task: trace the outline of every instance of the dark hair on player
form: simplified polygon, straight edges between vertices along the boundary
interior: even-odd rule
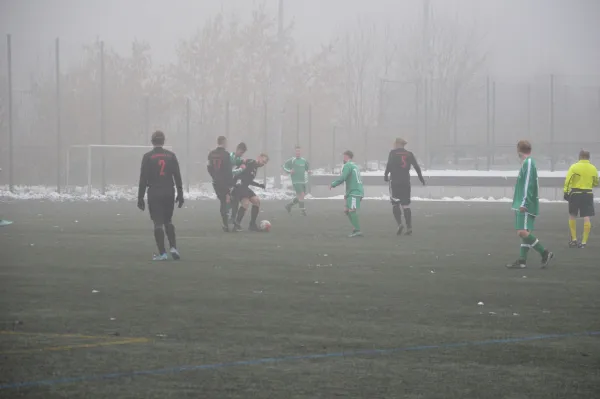
[[[151,143],[154,145],[164,145],[165,139],[165,135],[162,131],[158,130],[154,132],[151,137]]]
[[[217,142],[219,146],[224,145],[226,143],[227,139],[225,136],[220,136],[217,138]]]
[[[296,151],[297,149],[301,149],[301,146],[300,145],[296,145],[295,147]]]
[[[245,152],[247,151],[247,146],[244,142],[240,142],[237,146],[237,150],[239,150]]]
[[[526,140],[520,140],[517,144],[518,153],[519,152],[523,154],[530,154],[532,150],[532,147],[530,142]]]
[[[352,151],[348,150],[343,153],[343,154],[347,156],[351,159],[353,159],[354,155]]]
[[[582,149],[579,154],[579,159],[582,160],[589,160],[590,158],[590,152]]]

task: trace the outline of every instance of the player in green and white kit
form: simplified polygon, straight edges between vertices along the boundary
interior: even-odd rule
[[[364,191],[359,168],[353,161],[353,152],[348,150],[344,152],[344,165],[342,169],[341,176],[330,185],[330,190],[344,183],[346,187],[345,202],[346,200],[345,212],[354,228],[352,233],[348,237],[358,237],[363,236],[361,231],[357,212],[360,208],[361,201],[364,195]]]
[[[301,156],[301,146],[295,146],[295,156],[287,160],[283,166],[284,172],[291,175],[292,184],[296,194],[292,202],[285,206],[286,210],[290,213],[294,205],[298,204],[303,215],[306,216],[306,212],[304,203],[304,199],[307,191],[308,181],[308,177],[311,172],[310,171],[309,162]]]
[[[542,267],[546,267],[553,258],[554,254],[545,249],[538,239],[532,234],[536,218],[539,214],[538,177],[535,161],[531,157],[531,144],[525,140],[521,140],[517,145],[518,155],[522,161],[522,165],[518,175],[515,187],[512,208],[515,213],[515,228],[522,241],[521,246],[519,259],[512,264],[507,265],[508,268],[514,268],[521,269],[526,267],[527,255],[531,247],[542,256]]]
[[[244,142],[240,142],[236,148],[236,152],[231,152],[230,155],[231,162],[233,169],[233,174],[234,180],[245,168],[245,160],[241,157],[247,152],[247,146]],[[231,203],[230,201],[231,213],[230,222],[235,223],[239,206],[239,199],[235,198],[235,196],[231,196]]]

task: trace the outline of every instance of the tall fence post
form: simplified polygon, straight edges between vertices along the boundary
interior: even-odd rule
[[[332,159],[331,157],[332,165],[331,167],[332,173],[335,173],[336,147],[336,126],[334,126],[332,132]]]
[[[312,157],[312,104],[309,104],[308,111],[308,157],[312,165],[312,169],[314,169],[315,163],[314,165],[314,161]],[[311,191],[311,189],[310,182],[307,188],[309,194]]]
[[[263,149],[262,151],[266,153],[268,150],[268,104],[266,100],[265,100],[263,104],[263,144],[262,142]],[[266,185],[267,179],[267,168],[263,166],[263,181]],[[280,166],[276,166],[277,168]]]
[[[364,171],[368,170],[368,144],[369,128],[365,127],[363,132],[364,150],[364,166],[365,164]]]
[[[492,109],[491,118],[491,149],[490,147],[491,153],[491,162],[493,167],[495,160],[495,156],[496,134],[496,83],[495,79],[492,83],[491,102]]]
[[[527,112],[527,135],[530,139],[531,131],[531,86],[528,82],[527,87],[527,92],[526,96],[527,106],[526,108]]]
[[[186,190],[189,195],[190,189],[190,132],[190,100],[188,97],[186,100]]]
[[[297,103],[296,112],[296,145],[300,146],[300,105],[301,104]]]
[[[454,95],[453,118],[453,142],[454,164],[456,169],[458,165],[458,88],[459,87],[455,86],[454,91]]]
[[[105,70],[104,51],[105,53],[104,45],[104,41],[101,41],[100,44],[100,140],[101,144],[105,145],[105,117],[106,119],[105,110]],[[105,148],[101,148],[101,192],[104,196],[105,192],[106,182],[105,177],[106,169],[104,149]]]
[[[56,111],[56,156],[57,160],[56,171],[56,177],[57,193],[61,192],[61,145],[61,97],[60,88],[61,84],[60,73],[60,43],[59,38],[56,38],[55,45],[56,91],[55,95]]]
[[[308,157],[311,163],[312,162],[313,162],[312,154],[312,104],[309,104],[308,111]],[[314,167],[314,163],[313,163],[313,167]]]
[[[150,134],[150,99],[149,95],[145,95],[144,100],[144,129],[145,131],[143,137],[147,137],[148,134]]]
[[[550,167],[551,171],[555,170],[554,148],[555,126],[555,77],[553,73],[550,76],[550,130]]]
[[[229,100],[227,100],[225,106],[225,136],[228,140],[230,137],[229,138],[230,129],[230,104]]]
[[[14,162],[13,133],[13,100],[12,77],[12,50],[11,35],[7,34],[7,53],[8,75],[7,77],[8,81],[8,127],[9,167],[9,188],[10,192],[14,192],[14,167],[13,160]]]
[[[488,172],[491,167],[490,146],[491,124],[491,105],[490,80],[489,75],[486,79],[486,145],[487,167]]]

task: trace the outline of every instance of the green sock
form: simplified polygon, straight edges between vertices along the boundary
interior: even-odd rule
[[[528,237],[523,240],[524,242],[528,244],[537,252],[541,255],[545,252],[545,248],[543,246],[536,237],[532,234],[531,233]]]
[[[358,216],[357,212],[350,212],[349,215],[350,221],[355,231],[360,231],[360,228]]]
[[[525,241],[525,239],[522,239],[522,243],[520,249],[520,259],[525,260],[527,259],[527,257],[530,247]]]
[[[299,204],[299,201],[297,197],[295,197],[291,202],[289,205],[293,206],[297,204],[298,202]]]

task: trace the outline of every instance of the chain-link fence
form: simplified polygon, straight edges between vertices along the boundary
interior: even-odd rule
[[[516,161],[515,148],[516,142],[521,139],[531,139],[541,167],[552,169],[565,168],[576,158],[579,150],[584,147],[594,152],[600,151],[600,76],[571,76],[550,75],[524,78],[490,77],[479,77],[463,85],[439,81],[421,81],[415,82],[381,81],[379,132],[382,137],[403,136],[425,157],[425,163],[432,167],[472,168],[483,169],[513,167]]]
[[[265,150],[274,158],[274,112],[279,112],[272,102],[272,93],[268,83],[250,82],[234,76],[225,80],[232,88],[225,92],[218,83],[207,88],[205,79],[199,85],[197,76],[180,75],[179,69],[152,66],[149,47],[133,42],[130,53],[124,55],[114,52],[110,44],[99,40],[85,46],[75,41],[50,39],[35,47],[15,36],[0,42],[0,185],[44,185],[64,188],[68,176],[70,185],[86,185],[88,181],[88,150],[77,146],[99,145],[148,146],[151,132],[160,128],[167,134],[167,142],[178,154],[187,186],[208,180],[205,165],[206,155],[219,135],[228,136],[231,148],[241,141],[247,142],[250,158]],[[478,77],[464,83],[426,80],[404,81],[381,80],[379,88],[377,119],[368,126],[348,126],[340,112],[341,94],[323,83],[317,96],[297,81],[286,93],[282,116],[281,160],[293,155],[294,145],[299,144],[313,167],[332,171],[340,164],[342,152],[347,149],[354,151],[356,160],[370,170],[382,167],[394,137],[404,137],[425,167],[463,169],[512,168],[516,165],[515,142],[522,138],[531,139],[541,168],[566,168],[582,146],[594,152],[600,152],[600,76],[561,76],[555,75],[523,78]],[[93,186],[104,187],[112,184],[136,185],[143,148],[94,148],[91,167]],[[265,170],[270,176],[279,172],[281,165],[270,165]]]

